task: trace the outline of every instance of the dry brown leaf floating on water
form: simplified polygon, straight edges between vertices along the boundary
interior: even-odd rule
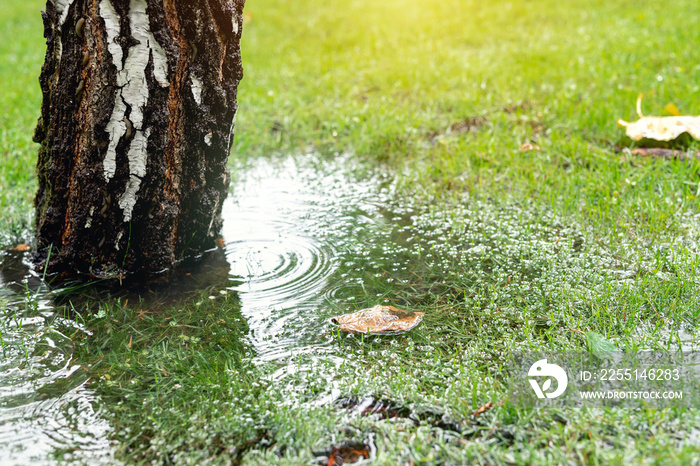
[[[424,316],[424,312],[413,312],[401,310],[391,306],[377,305],[371,308],[333,318],[331,321],[338,326],[340,330],[355,333],[384,334],[390,334],[404,332],[413,328],[419,324]]]
[[[621,119],[617,121],[618,125],[625,128],[627,136],[636,141],[643,139],[652,139],[658,141],[671,141],[676,139],[684,133],[687,133],[696,140],[700,140],[700,116],[681,116],[659,117],[644,117],[641,111],[641,102],[644,94],[639,94],[637,101],[637,112],[640,119],[634,122],[627,122]],[[666,110],[672,113],[676,113],[677,109],[674,105],[671,110],[668,105]]]

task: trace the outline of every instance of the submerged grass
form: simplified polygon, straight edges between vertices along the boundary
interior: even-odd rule
[[[697,348],[700,162],[641,158],[619,150],[628,145],[615,119],[634,119],[634,99],[642,91],[647,114],[662,114],[665,103],[674,102],[684,114],[697,114],[700,107],[700,67],[693,46],[699,39],[700,4],[693,2],[520,1],[326,2],[307,0],[290,4],[257,0],[247,4],[243,38],[244,80],[239,90],[240,108],[233,158],[242,163],[264,154],[317,152],[328,157],[343,153],[395,174],[392,197],[368,228],[354,228],[332,279],[337,291],[320,312],[331,315],[383,302],[427,313],[421,329],[392,339],[325,334],[344,360],[300,354],[281,364],[254,365],[245,337],[248,330],[234,296],[216,288],[169,306],[111,300],[78,304],[74,319],[85,321],[75,355],[86,366],[111,418],[118,457],[129,463],[304,463],[328,460],[345,441],[364,445],[377,463],[581,464],[612,463],[690,464],[698,458],[700,424],[697,409],[618,409],[522,410],[508,404],[504,370],[511,352],[533,348],[585,350],[584,332],[597,331],[622,350]],[[38,0],[3,7],[0,18],[0,247],[26,241],[31,218],[35,148],[30,142],[40,98],[37,82],[43,51]],[[352,405],[328,402],[339,396],[345,400],[382,399],[404,414],[392,418],[353,411]],[[539,148],[520,152],[524,142]]]
[[[93,382],[98,385],[113,414],[114,439],[118,441],[117,454],[122,457],[131,457],[133,461],[148,461],[158,458],[167,462],[178,462],[187,452],[188,461],[202,461],[216,454],[236,452],[236,445],[243,445],[253,433],[241,420],[238,412],[226,404],[232,393],[243,393],[250,398],[259,394],[253,374],[247,371],[250,352],[240,340],[247,329],[245,322],[236,311],[235,297],[215,290],[202,290],[202,295],[165,308],[144,302],[130,305],[119,301],[101,304],[95,314],[91,306],[82,311],[78,308],[76,318],[84,321],[92,337],[85,334],[86,341],[80,343],[77,356],[90,366]]]

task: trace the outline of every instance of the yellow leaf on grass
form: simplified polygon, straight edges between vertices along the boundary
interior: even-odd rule
[[[338,326],[340,330],[355,333],[388,334],[407,331],[418,325],[422,320],[424,312],[413,312],[401,310],[391,306],[386,306],[378,305],[371,308],[333,318],[331,321]]]
[[[627,136],[636,141],[643,139],[652,139],[658,141],[670,141],[676,139],[684,133],[687,133],[696,140],[700,140],[700,116],[643,117],[641,110],[641,102],[643,95],[639,94],[637,101],[637,112],[640,119],[634,122],[627,122],[623,120],[618,120],[618,125],[625,128]]]
[[[668,103],[664,108],[666,112],[673,116],[681,116],[681,114],[677,106],[673,103]]]

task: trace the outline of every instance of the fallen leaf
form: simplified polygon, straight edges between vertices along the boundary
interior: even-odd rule
[[[338,325],[339,329],[343,331],[355,333],[383,334],[388,333],[404,332],[413,328],[419,324],[424,316],[424,312],[413,312],[401,310],[391,306],[377,305],[371,308],[333,318],[331,321]]]
[[[356,442],[349,442],[340,446],[333,446],[327,459],[326,466],[331,466],[355,463],[364,460],[368,460],[370,457],[370,451],[364,443]]]
[[[666,112],[673,116],[681,116],[681,114],[678,108],[675,104],[671,103],[668,103],[664,108]]]
[[[23,252],[30,250],[30,248],[29,244],[25,244],[27,243],[23,244],[20,244],[13,248],[13,250]]]
[[[627,136],[636,141],[643,139],[650,139],[658,141],[670,141],[676,139],[684,133],[687,133],[696,140],[700,140],[700,116],[681,116],[659,117],[644,117],[641,111],[641,101],[644,94],[639,94],[637,102],[637,112],[640,119],[634,122],[627,122],[621,119],[617,121],[618,125],[625,128]]]
[[[521,152],[540,151],[541,149],[539,145],[533,144],[529,142],[526,142],[521,145],[518,150]]]
[[[682,160],[691,159],[700,159],[700,152],[689,152],[678,150],[659,148],[635,148],[630,151],[631,155],[636,155],[648,157],[657,157]]]
[[[477,417],[484,413],[493,407],[493,405],[490,401],[482,406],[475,412],[474,411],[473,417]]]
[[[645,117],[635,122],[626,122],[622,120],[618,120],[619,125],[626,128],[626,132],[627,136],[636,141],[646,138],[658,141],[671,141],[676,139],[684,133],[687,133],[695,139],[700,141],[700,117],[694,117],[686,116],[684,117]]]

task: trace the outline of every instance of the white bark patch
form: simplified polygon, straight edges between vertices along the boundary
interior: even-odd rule
[[[204,137],[204,141],[207,146],[211,146],[212,144],[212,140],[213,134],[212,132],[208,132]]]
[[[93,214],[94,216],[95,207],[93,206],[91,206],[89,211],[89,215],[85,225],[86,230],[87,229],[91,228],[92,224]]]
[[[119,37],[120,31],[120,19],[114,8],[109,0],[101,0],[99,7],[99,13],[105,23],[107,38],[107,46],[112,58],[113,62],[116,67],[118,72],[122,70],[123,51],[121,46],[114,41]]]
[[[148,43],[152,51],[154,64],[154,77],[161,87],[168,87],[170,83],[167,78],[168,70],[167,58],[165,52],[161,46],[156,40],[149,28],[148,33]]]
[[[119,205],[124,214],[124,222],[130,221],[132,217],[132,212],[138,198],[137,194],[140,188],[142,178],[146,176],[147,152],[147,145],[150,134],[150,127],[143,131],[138,131],[135,135],[132,141],[128,155],[130,175],[125,191],[119,199]]]
[[[126,125],[124,121],[124,117],[126,110],[126,105],[121,96],[121,92],[117,92],[117,98],[111,118],[106,127],[106,131],[110,136],[108,148],[103,162],[105,181],[109,182],[116,172],[116,149],[119,142],[126,132]]]
[[[143,111],[148,102],[149,93],[146,69],[149,61],[153,60],[153,76],[161,87],[170,86],[167,78],[168,70],[166,54],[160,44],[156,41],[150,28],[149,17],[146,12],[146,0],[130,0],[129,19],[131,34],[136,43],[129,48],[123,66],[122,62],[124,51],[115,41],[120,35],[119,17],[109,0],[102,0],[100,4],[100,14],[105,22],[108,39],[108,48],[117,70],[117,89],[114,110],[105,130],[111,135],[104,161],[104,178],[108,183],[116,172],[116,150],[119,142],[126,132],[126,125],[123,120],[129,108],[129,119],[132,125],[132,135],[127,154],[130,176],[124,191],[119,200],[119,205],[123,210],[125,222],[130,222],[142,179],[146,174],[148,138],[150,134],[150,128],[143,128]]]
[[[69,11],[69,9],[72,4],[74,0],[55,0],[54,3],[56,10],[56,12],[59,16],[57,27],[58,33],[56,36],[57,48],[57,56],[59,64],[61,59],[63,50],[62,43],[60,36],[63,26],[67,18]]]
[[[234,35],[238,35],[239,30],[238,19],[237,15],[233,15],[232,20],[233,31]]]
[[[121,90],[118,90],[112,115],[106,127],[106,131],[110,136],[108,148],[103,162],[105,179],[108,183],[116,171],[116,148],[120,140],[126,132],[126,126],[123,120],[126,110],[126,105],[121,96]],[[122,72],[122,67],[123,51],[121,46],[115,42],[120,33],[120,19],[114,8],[109,0],[101,0],[99,7],[99,13],[105,23],[107,38],[107,46],[119,76]]]
[[[238,108],[236,108],[233,116],[229,132],[227,139],[227,148],[231,148],[231,138],[233,137],[234,131],[234,127],[236,120]]]
[[[201,105],[202,101],[202,82],[195,76],[191,74],[191,87],[194,99],[197,105]]]
[[[56,39],[57,45],[57,61],[59,66],[60,66],[60,62],[62,55],[62,43],[60,39],[60,34],[59,34]],[[56,72],[56,75],[55,80],[59,79],[58,78],[58,72]],[[56,68],[58,69],[58,65]]]
[[[218,207],[219,209],[220,198],[218,194],[217,193],[217,198],[214,209],[214,214],[211,219],[208,228],[207,235],[211,237],[211,230],[214,222],[217,217]]]
[[[55,6],[56,12],[60,15],[58,23],[58,27],[59,31],[60,31],[67,18],[70,6],[71,6],[74,0],[56,0]]]
[[[152,55],[149,43],[149,35],[152,35],[149,28],[149,19],[146,13],[146,0],[131,0],[129,16],[132,36],[138,43],[129,48],[124,68],[117,76],[117,85],[122,87],[121,93],[127,105],[131,107],[130,119],[135,130],[142,130],[143,116],[143,109],[148,101],[149,92],[146,74],[146,68]]]

